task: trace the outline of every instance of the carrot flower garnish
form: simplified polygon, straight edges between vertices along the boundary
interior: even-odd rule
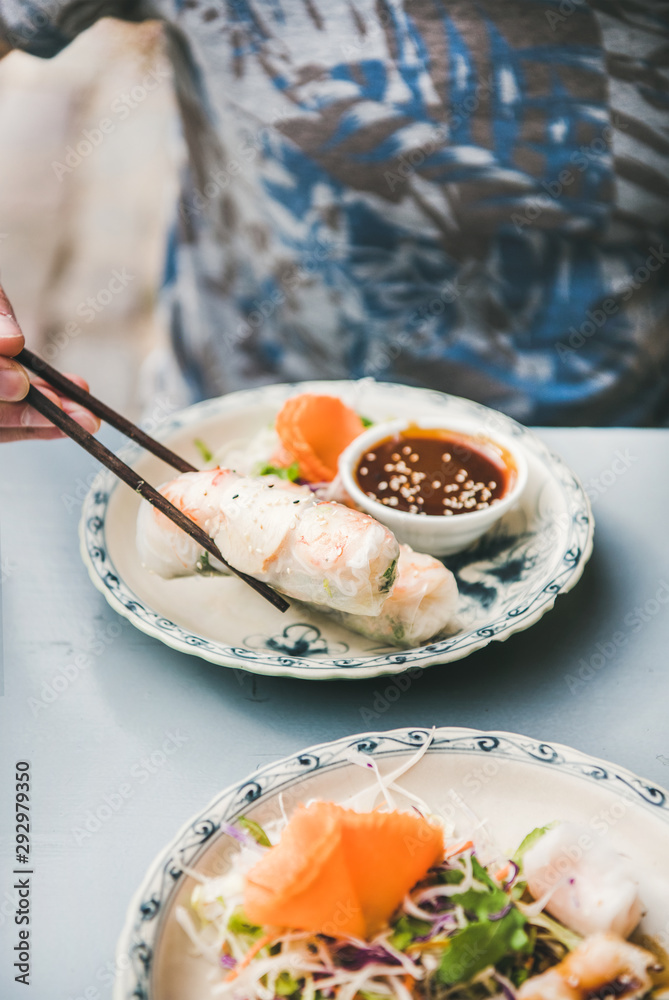
[[[313,483],[332,481],[336,475],[338,456],[365,428],[362,420],[357,413],[336,397],[304,393],[287,400],[277,416],[275,426],[284,451],[299,464],[301,478]]]
[[[327,802],[316,802],[307,807],[300,805],[284,830],[279,844],[270,850],[247,874],[244,907],[247,918],[254,923],[310,931],[335,937],[344,936],[368,938],[385,926],[405,895],[444,855],[443,830],[422,817],[409,813],[358,813]]]

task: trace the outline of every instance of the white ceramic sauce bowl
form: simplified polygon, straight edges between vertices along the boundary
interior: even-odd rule
[[[340,455],[338,469],[344,488],[354,503],[390,529],[401,543],[409,544],[414,550],[438,556],[453,554],[466,548],[486,532],[518,502],[526,485],[528,472],[526,460],[520,445],[507,435],[483,433],[481,425],[473,421],[457,419],[447,423],[433,420],[400,420],[374,425],[354,440]],[[509,485],[501,498],[489,507],[449,516],[439,515],[423,515],[394,509],[367,495],[357,483],[356,470],[362,456],[387,439],[411,429],[431,431],[442,430],[446,438],[451,433],[455,436],[469,439],[473,448],[486,452],[493,452],[497,461],[505,468]]]

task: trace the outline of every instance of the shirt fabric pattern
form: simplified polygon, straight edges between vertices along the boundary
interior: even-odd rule
[[[188,400],[267,382],[369,376],[421,385],[475,398],[534,424],[640,424],[667,421],[669,356],[668,205],[669,102],[667,4],[648,0],[613,3],[541,0],[158,0],[152,3],[90,0],[0,0],[0,35],[38,55],[52,55],[97,17],[111,13],[134,20],[156,15],[165,21],[190,157],[168,252],[164,294],[170,308],[172,345]]]

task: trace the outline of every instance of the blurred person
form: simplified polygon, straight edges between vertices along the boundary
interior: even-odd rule
[[[374,376],[468,396],[533,424],[656,425],[669,420],[668,74],[669,28],[664,0],[283,0],[0,0],[0,38],[5,47],[51,57],[100,16],[162,19],[189,154],[167,252],[163,297],[169,308],[171,349],[153,366],[157,388],[184,403],[250,386],[280,381]],[[0,388],[5,438],[27,411],[20,402],[20,375],[10,360],[20,333],[7,314],[0,329]],[[142,81],[146,89],[161,83],[155,72]],[[132,93],[118,97],[132,114]],[[65,161],[53,169],[75,169]]]

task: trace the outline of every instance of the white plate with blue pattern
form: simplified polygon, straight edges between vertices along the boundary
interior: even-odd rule
[[[261,428],[271,425],[285,399],[301,391],[336,395],[375,422],[407,417],[442,420],[475,417],[483,433],[512,435],[523,447],[529,466],[528,482],[519,505],[505,515],[486,535],[465,552],[444,559],[457,578],[460,595],[458,614],[460,630],[446,639],[409,650],[393,648],[355,634],[321,616],[292,608],[282,615],[235,577],[198,577],[164,580],[142,568],[135,545],[135,525],[140,498],[106,470],[98,475],[84,503],[80,528],[82,555],[92,580],[114,609],[142,631],[176,649],[222,665],[264,674],[320,679],[369,677],[458,660],[494,641],[501,641],[537,622],[579,579],[592,550],[594,525],[589,501],[577,477],[532,431],[500,413],[471,401],[429,390],[367,379],[268,386],[236,393],[194,405],[171,418],[157,436],[194,465],[203,465],[195,440],[203,440],[213,452],[232,440],[250,440]],[[148,481],[157,485],[174,475],[162,462],[132,445],[121,454]]]
[[[646,912],[639,929],[643,937],[667,951],[669,943],[669,872],[665,855],[669,826],[669,793],[625,769],[559,744],[550,744],[513,733],[480,731],[456,727],[406,729],[360,734],[310,748],[262,768],[220,793],[207,807],[190,819],[156,858],[131,903],[117,950],[114,1000],[213,1000],[210,963],[198,958],[174,916],[176,905],[186,906],[195,883],[183,867],[210,876],[221,874],[233,863],[238,844],[225,830],[242,814],[264,825],[281,817],[282,806],[289,816],[298,804],[316,798],[340,802],[372,782],[370,771],[350,761],[355,752],[374,760],[382,774],[396,767],[399,759],[413,755],[430,739],[428,751],[401,779],[402,787],[425,800],[433,812],[458,825],[468,821],[459,804],[464,801],[479,821],[487,821],[487,829],[504,853],[512,853],[530,830],[556,820],[585,824],[593,843],[583,849],[595,849],[600,837],[633,859]]]

